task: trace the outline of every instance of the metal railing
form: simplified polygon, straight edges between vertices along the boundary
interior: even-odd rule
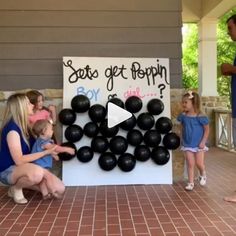
[[[215,142],[216,146],[227,150],[230,151],[234,151],[234,148],[232,134],[232,123],[231,110],[216,109],[215,111],[214,109],[215,117],[215,134],[216,134],[215,138]]]

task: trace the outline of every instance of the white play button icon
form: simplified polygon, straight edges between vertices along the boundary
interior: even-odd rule
[[[111,128],[115,126],[128,119],[132,116],[132,113],[131,113],[120,107],[111,102],[108,102],[108,128]]]

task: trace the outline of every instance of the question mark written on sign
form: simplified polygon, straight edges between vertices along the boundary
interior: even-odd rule
[[[165,88],[166,88],[165,84],[161,84],[157,87],[160,89],[160,98],[163,98],[163,93],[162,93]]]

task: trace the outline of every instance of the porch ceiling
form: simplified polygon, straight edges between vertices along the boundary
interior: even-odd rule
[[[236,7],[236,1],[234,0],[182,0],[182,17],[183,23],[190,23],[197,22],[206,18],[218,19],[220,17],[228,11],[233,8]]]

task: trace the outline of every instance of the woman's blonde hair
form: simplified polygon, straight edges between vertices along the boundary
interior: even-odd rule
[[[200,96],[198,95],[199,94],[193,91],[189,91],[183,95],[183,98],[186,98],[191,100],[193,105],[194,111],[198,114],[202,113],[201,109],[201,105]]]
[[[29,135],[28,115],[28,105],[29,101],[26,95],[22,93],[15,93],[9,97],[7,101],[6,106],[4,113],[3,118],[1,129],[1,133],[4,126],[12,119],[19,127],[22,133],[22,135],[26,143],[29,145],[29,139],[30,133]]]

